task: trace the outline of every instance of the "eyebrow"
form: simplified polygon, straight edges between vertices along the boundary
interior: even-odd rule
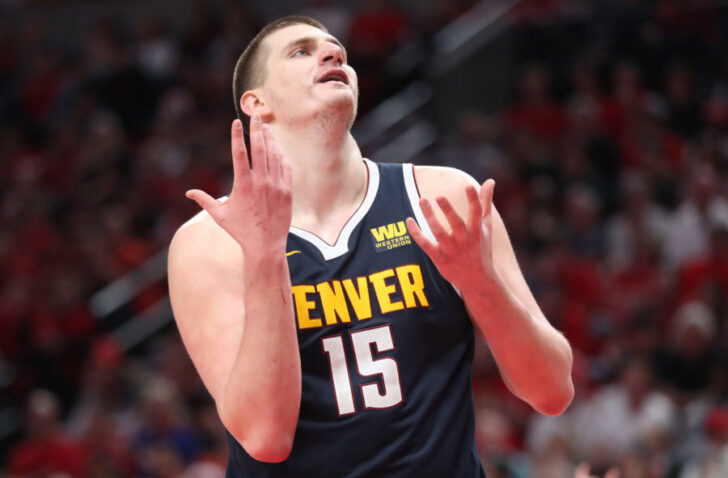
[[[306,36],[293,40],[286,45],[283,50],[287,52],[296,47],[308,44],[314,43],[316,40],[316,38],[312,36]],[[332,43],[340,47],[344,53],[345,58],[348,58],[347,50],[339,40],[332,36],[326,36],[325,41]]]

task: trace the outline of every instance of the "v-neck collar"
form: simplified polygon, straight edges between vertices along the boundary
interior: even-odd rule
[[[373,203],[377,193],[379,185],[379,171],[377,165],[368,159],[364,158],[365,165],[367,166],[368,178],[367,190],[364,199],[354,214],[350,217],[341,230],[334,244],[329,244],[318,236],[311,232],[291,225],[288,232],[308,242],[319,250],[326,261],[342,256],[349,251],[348,245],[350,237],[356,227],[366,215],[370,209]]]

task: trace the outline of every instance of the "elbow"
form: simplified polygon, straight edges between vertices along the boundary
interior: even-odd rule
[[[286,460],[291,454],[293,443],[293,434],[281,433],[282,434],[273,435],[266,437],[250,438],[243,440],[238,440],[241,445],[249,455],[257,461],[269,463],[280,463]]]
[[[295,429],[291,430],[284,428],[278,428],[267,426],[258,429],[251,429],[244,432],[237,430],[233,430],[229,429],[230,433],[249,455],[257,461],[269,463],[279,463],[285,461],[291,454],[294,439]]]
[[[292,450],[297,421],[297,416],[285,423],[279,420],[274,419],[250,421],[245,421],[240,417],[236,420],[221,413],[219,414],[227,430],[251,457],[260,462],[273,463],[279,463],[285,461],[290,455]]]
[[[573,353],[567,340],[561,335],[563,347],[563,368],[560,367],[557,373],[558,378],[548,388],[548,392],[542,394],[538,402],[534,404],[534,408],[540,413],[545,415],[554,416],[560,415],[568,409],[574,399],[575,391],[571,375],[573,363]]]
[[[573,384],[570,376],[560,390],[546,394],[537,402],[532,405],[541,414],[552,416],[557,416],[566,411],[572,402],[575,394]]]

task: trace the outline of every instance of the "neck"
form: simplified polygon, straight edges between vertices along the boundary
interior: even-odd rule
[[[323,118],[298,127],[271,124],[273,135],[288,159],[292,169],[293,225],[306,229],[314,225],[336,220],[342,215],[348,217],[360,205],[366,191],[367,173],[360,150],[349,130],[348,122]]]

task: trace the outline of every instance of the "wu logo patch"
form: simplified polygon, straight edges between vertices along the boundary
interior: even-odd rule
[[[370,229],[376,252],[383,252],[402,246],[408,245],[412,243],[412,240],[406,228],[404,221],[398,221],[398,222],[388,224]]]

